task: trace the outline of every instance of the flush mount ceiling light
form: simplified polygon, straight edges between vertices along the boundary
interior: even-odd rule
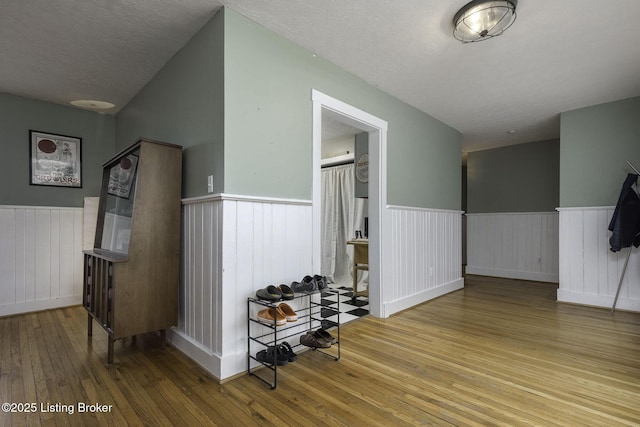
[[[111,103],[103,101],[91,100],[76,100],[71,102],[71,104],[77,107],[94,110],[105,110],[113,108],[115,105]]]
[[[464,43],[468,43],[482,41],[501,35],[504,31],[512,25],[516,18],[516,12],[517,0],[501,0],[497,1],[475,0],[467,4],[457,12],[453,20],[454,26],[454,37]]]

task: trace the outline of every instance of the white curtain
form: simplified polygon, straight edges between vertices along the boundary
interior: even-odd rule
[[[322,262],[321,266],[322,274],[328,277],[330,283],[334,283],[338,286],[353,287],[352,273],[353,259],[353,247],[345,242],[355,237],[355,231],[360,230],[364,237],[364,218],[366,214],[366,199],[355,198],[355,169],[353,164],[349,164],[321,169],[322,185]],[[365,288],[368,281],[367,272],[360,272],[358,285],[359,289]]]

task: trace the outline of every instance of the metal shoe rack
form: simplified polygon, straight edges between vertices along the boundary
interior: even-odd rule
[[[294,336],[297,342],[288,342],[294,350],[301,347],[306,350],[312,350],[338,361],[340,357],[340,322],[339,297],[336,308],[338,313],[337,326],[331,332],[337,333],[336,343],[329,348],[313,348],[305,346],[299,343],[299,337],[308,331],[317,329],[323,326],[325,320],[321,317],[322,309],[328,307],[321,302],[324,291],[296,293],[293,300],[281,301],[274,303],[250,297],[247,304],[248,312],[248,339],[247,368],[248,374],[256,377],[268,385],[272,390],[277,387],[278,371],[278,365],[259,361],[256,357],[257,351],[251,352],[252,342],[258,343],[261,350],[278,344]],[[276,326],[276,318],[271,325],[257,319],[257,313],[263,307],[276,309],[281,302],[290,304],[296,312],[299,320],[280,326]],[[261,375],[263,366],[271,371],[272,375],[271,380]],[[258,362],[257,366],[252,361]]]

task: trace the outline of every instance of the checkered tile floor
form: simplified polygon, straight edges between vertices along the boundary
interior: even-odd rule
[[[369,304],[368,297],[358,296],[354,302],[352,298],[353,295],[352,288],[342,288],[334,289],[330,288],[321,293],[322,303],[326,307],[322,309],[321,316],[323,319],[323,326],[325,329],[333,326],[337,326],[338,322],[338,300],[339,302],[339,312],[340,310],[339,320],[340,326],[369,314]]]

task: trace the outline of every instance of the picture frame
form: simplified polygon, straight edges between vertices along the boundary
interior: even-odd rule
[[[127,199],[129,198],[132,186],[136,176],[138,160],[138,155],[130,154],[121,159],[120,162],[111,167],[109,175],[108,189],[107,187],[108,194]]]
[[[77,188],[82,188],[82,138],[30,130],[30,184],[34,185]]]

